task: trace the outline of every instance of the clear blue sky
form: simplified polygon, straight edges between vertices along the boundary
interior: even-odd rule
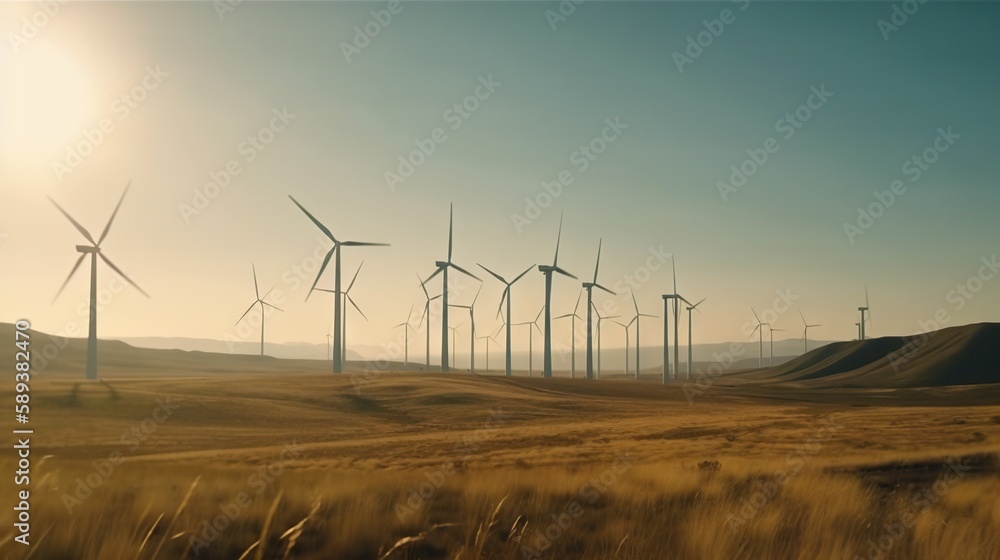
[[[77,256],[72,246],[83,240],[44,197],[52,196],[97,235],[128,180],[134,184],[103,249],[153,297],[148,301],[130,288],[114,296],[101,315],[101,335],[224,337],[253,298],[250,264],[255,262],[261,284],[279,284],[285,311],[268,321],[269,341],[323,341],[331,316],[329,298],[306,296],[288,274],[312,252],[319,232],[287,199],[291,193],[343,238],[391,242],[392,248],[345,250],[345,277],[366,260],[353,295],[372,321],[365,324],[352,315],[352,338],[370,346],[389,340],[411,304],[423,304],[413,273],[428,276],[446,251],[448,202],[455,203],[455,262],[472,271],[478,261],[506,275],[551,258],[560,211],[566,213],[560,264],[581,277],[592,275],[598,238],[604,238],[601,280],[610,286],[644,265],[652,247],[676,254],[681,292],[692,300],[707,297],[696,336],[703,343],[743,338],[750,307],[767,308],[784,288],[801,298],[774,324],[800,333],[799,309],[823,327],[813,337],[850,339],[869,282],[876,335],[911,333],[943,307],[954,325],[1000,318],[1000,279],[987,283],[961,311],[947,294],[979,271],[982,258],[997,254],[998,67],[1000,8],[996,3],[927,3],[885,39],[877,21],[890,19],[892,4],[879,2],[781,2],[737,3],[587,2],[553,29],[545,13],[559,4],[535,2],[406,2],[370,43],[346,61],[343,47],[388,3],[245,2],[220,20],[211,2],[70,4],[23,44],[10,39],[39,8],[32,3],[0,6],[2,92],[0,142],[0,205],[1,321],[30,317],[40,329],[58,332],[69,322],[86,325],[77,308],[86,300],[88,279],[82,271],[55,304],[49,304]],[[384,175],[438,127],[447,139],[393,192]],[[852,245],[843,229],[898,178],[908,188]],[[565,169],[574,178],[550,207],[519,232],[511,218]],[[717,185],[770,137],[778,148],[739,190],[723,200]],[[202,212],[185,217],[180,209],[231,159],[242,171]],[[58,177],[52,166],[104,118],[115,127],[80,165]],[[734,14],[717,38],[679,72],[675,57],[726,8]],[[541,275],[534,271],[515,290],[515,322],[533,318],[542,302]],[[295,116],[251,162],[241,144],[283,108]],[[933,146],[940,127],[960,135],[915,182],[903,163]],[[584,171],[573,154],[617,119],[628,127]],[[661,313],[661,294],[671,291],[670,274],[661,268],[636,290],[643,311]],[[834,93],[788,139],[777,121],[810,101],[811,87]],[[484,274],[478,329],[493,330],[501,286]],[[499,84],[456,129],[453,108],[490,77]],[[570,312],[579,283],[559,278],[555,290],[556,314]],[[158,66],[161,75],[127,113],[119,101]],[[660,327],[643,328],[643,344],[656,344]],[[98,285],[108,289],[113,274],[102,266]],[[607,346],[625,342],[617,329],[607,332]]]

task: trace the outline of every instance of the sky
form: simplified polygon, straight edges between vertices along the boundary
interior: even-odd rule
[[[604,313],[632,318],[631,291],[643,313],[662,314],[662,294],[674,292],[670,258],[676,263],[678,291],[691,302],[707,298],[695,316],[695,342],[748,341],[754,309],[790,338],[801,336],[802,320],[824,325],[810,334],[826,340],[853,339],[868,283],[873,336],[909,334],[930,328],[998,320],[1000,280],[994,281],[998,234],[997,106],[1000,4],[928,2],[907,16],[887,2],[585,2],[572,9],[549,2],[408,2],[70,3],[50,15],[36,2],[0,5],[0,167],[0,322],[28,318],[38,330],[85,337],[89,263],[83,266],[53,303],[85,240],[47,198],[53,199],[97,237],[128,184],[132,185],[101,250],[151,297],[126,285],[102,262],[98,268],[99,334],[104,337],[153,336],[259,339],[254,320],[234,325],[255,298],[251,266],[272,303],[283,310],[267,317],[267,340],[323,342],[331,324],[332,296],[308,291],[326,249],[321,233],[289,199],[292,195],[343,240],[386,242],[391,247],[347,247],[343,254],[343,282],[365,261],[351,295],[369,319],[349,312],[350,343],[377,346],[394,341],[411,305],[415,324],[424,301],[419,284],[446,255],[449,204],[454,204],[454,263],[484,279],[475,314],[479,335],[494,331],[502,286],[476,263],[511,278],[535,263],[550,263],[563,215],[559,265],[584,280],[592,279],[599,242],[603,243],[598,281],[618,293],[594,295]],[[513,322],[531,321],[543,304],[543,276],[534,270],[513,288]],[[557,276],[553,291],[553,315],[572,313],[581,281]],[[468,304],[481,283],[454,274],[453,301]],[[642,328],[642,344],[658,345],[662,330],[654,318]],[[625,344],[618,328],[605,332],[605,347]],[[467,311],[453,316],[467,347]],[[524,329],[515,333],[514,348],[529,345]],[[432,349],[439,348],[437,317],[432,320]],[[569,325],[557,323],[556,337],[569,338]],[[333,288],[332,267],[318,285]]]

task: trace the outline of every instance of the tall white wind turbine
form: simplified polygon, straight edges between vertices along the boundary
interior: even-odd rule
[[[260,296],[255,271],[255,267],[253,264],[252,267],[256,299],[236,323],[238,325],[256,305],[260,304],[261,320],[261,336],[260,355],[264,357],[264,334],[265,306],[270,307],[281,312],[282,310],[265,301],[266,298],[274,288],[273,286],[263,297]]]
[[[554,257],[552,265],[539,265],[538,270],[544,274],[545,284],[544,321],[543,346],[543,378],[552,378],[552,329],[551,298],[553,273],[557,273],[570,278],[578,280],[577,277],[558,266],[558,257],[561,238],[562,216],[561,214]]]
[[[594,379],[593,340],[594,323],[593,320],[593,312],[595,308],[593,301],[593,288],[598,288],[612,295],[616,295],[613,291],[599,284],[597,280],[598,276],[602,243],[602,238],[599,244],[594,276],[593,282],[584,282],[582,285],[587,293],[587,341],[586,345],[587,351],[587,379],[590,380]]]
[[[505,285],[505,286],[497,313],[500,317],[505,301],[507,314],[504,323],[506,334],[506,376],[510,377],[512,373],[511,344],[511,325],[510,321],[511,311],[511,289],[514,284],[528,273],[535,265],[530,266],[523,272],[509,282],[503,277],[482,265],[477,263],[481,268]]]
[[[578,308],[584,292],[580,291],[573,313],[562,315],[554,318],[554,320],[560,320],[566,318],[571,318],[571,378],[575,380],[576,366],[575,362],[576,354],[575,342],[577,333],[575,326],[576,320],[581,318],[578,315]]]
[[[689,380],[691,378],[693,371],[693,313],[694,309],[700,312],[697,308],[707,300],[703,299],[697,303],[697,304],[687,306],[689,324],[689,328],[688,332],[689,336],[688,345],[688,363],[687,374]]]
[[[804,345],[804,353],[808,353],[808,332],[810,328],[817,328],[823,325],[810,325],[806,320],[803,313],[800,310],[800,316],[802,320],[804,327],[803,335]]]

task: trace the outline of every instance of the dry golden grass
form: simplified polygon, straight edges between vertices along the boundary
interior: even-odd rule
[[[118,398],[101,384],[82,384],[71,399],[75,383],[40,380],[33,385],[32,548],[13,543],[11,508],[0,513],[0,557],[51,559],[275,559],[298,558],[369,559],[489,559],[556,558],[812,560],[868,558],[871,543],[887,545],[884,560],[1000,559],[1000,405],[987,405],[996,388],[918,392],[812,392],[804,405],[777,391],[711,388],[689,405],[681,389],[636,382],[505,379],[463,375],[381,376],[355,391],[348,377],[323,376],[109,381]],[[117,450],[124,458],[70,514],[63,498]],[[135,448],[121,439],[167,399],[177,409]],[[955,481],[942,466],[949,457],[965,457]],[[215,536],[205,527],[216,518],[227,520]],[[0,469],[12,474],[14,465],[6,453]],[[9,484],[3,486],[3,503],[13,503]],[[911,527],[894,528],[908,514]]]

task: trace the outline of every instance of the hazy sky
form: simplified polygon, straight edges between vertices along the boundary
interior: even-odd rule
[[[410,306],[424,303],[414,273],[426,277],[446,254],[448,202],[455,203],[455,262],[485,279],[477,315],[479,332],[492,331],[502,286],[475,265],[479,262],[509,277],[552,257],[560,211],[565,213],[560,265],[582,278],[592,276],[599,237],[605,241],[599,281],[611,288],[636,275],[635,293],[644,312],[662,314],[661,294],[672,291],[669,263],[645,274],[660,250],[676,255],[681,293],[693,301],[708,297],[695,329],[698,342],[744,340],[751,307],[767,310],[784,290],[798,299],[774,323],[800,336],[799,310],[822,327],[813,337],[851,339],[868,281],[876,335],[912,333],[943,308],[951,326],[1000,318],[1000,281],[971,282],[970,298],[948,293],[974,276],[998,251],[998,67],[1000,6],[995,3],[927,3],[894,30],[890,3],[658,3],[586,2],[562,20],[555,2],[402,3],[388,19],[390,3],[243,3],[221,17],[212,3],[71,3],[47,18],[34,3],[0,5],[0,166],[1,321],[30,318],[37,328],[60,334],[71,323],[86,334],[87,265],[55,303],[51,302],[85,241],[45,198],[50,195],[98,237],[127,182],[133,185],[102,249],[152,297],[121,287],[108,267],[99,266],[101,336],[237,336],[234,323],[254,299],[250,263],[255,263],[262,290],[277,284],[279,313],[268,319],[268,341],[323,341],[332,317],[330,295],[306,297],[321,234],[287,198],[291,193],[342,239],[389,242],[390,248],[346,248],[344,282],[366,260],[352,295],[371,320],[349,315],[352,342],[374,345],[391,340]],[[542,304],[542,276],[536,270],[514,288],[514,321],[531,320]],[[858,208],[878,203],[874,191],[890,191],[894,180],[901,195],[850,238],[843,224],[858,225]],[[511,217],[527,209],[561,174],[572,182],[528,224]],[[409,177],[390,188],[386,178],[418,145],[435,147]],[[554,314],[570,313],[579,291],[579,281],[555,279]],[[735,191],[719,187],[751,156],[768,159]],[[221,191],[205,186],[229,166],[240,170]],[[643,344],[655,345],[662,333],[655,319],[642,329]],[[478,283],[464,279],[455,299],[467,304]],[[624,343],[618,328],[606,331],[605,346]],[[367,27],[376,36],[366,43],[356,34]],[[255,341],[259,331],[245,326],[241,335]],[[205,207],[194,192],[214,194]],[[514,344],[528,346],[523,328]],[[320,284],[332,288],[332,269]],[[604,153],[583,155],[585,145]]]

